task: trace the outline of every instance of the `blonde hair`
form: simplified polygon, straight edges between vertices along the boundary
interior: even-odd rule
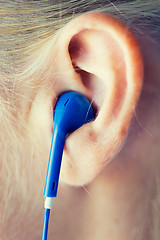
[[[23,101],[29,101],[24,92],[39,84],[38,79],[36,83],[32,81],[32,75],[36,72],[37,68],[32,67],[33,62],[32,60],[36,54],[36,50],[46,41],[56,34],[57,30],[64,26],[69,21],[73,18],[84,13],[97,11],[101,12],[105,12],[116,17],[125,23],[134,33],[137,37],[140,35],[145,35],[150,36],[157,45],[159,41],[160,25],[159,20],[160,4],[160,0],[132,0],[128,1],[124,0],[92,0],[88,1],[84,0],[57,0],[21,1],[15,0],[17,1],[1,2],[0,7],[0,14],[1,18],[0,25],[0,86],[0,115],[4,117],[4,113],[9,114],[10,116],[5,119],[12,119],[15,114],[17,119],[17,111],[16,107]],[[14,108],[14,113],[11,115],[10,114]],[[42,85],[43,80],[41,80]]]
[[[40,85],[45,84],[45,78],[40,81],[38,78],[33,80],[32,77],[36,71],[31,65],[34,62],[30,60],[36,56],[40,47],[53,36],[68,22],[75,17],[84,13],[97,11],[107,13],[116,17],[125,23],[137,37],[143,35],[150,36],[157,45],[159,43],[160,23],[159,19],[160,5],[160,0],[117,0],[113,1],[105,0],[56,0],[22,1],[15,0],[6,2],[1,1],[0,6],[0,67],[0,96],[1,142],[0,149],[2,158],[2,168],[0,177],[2,180],[6,179],[6,172],[9,180],[9,172],[6,161],[7,156],[6,152],[9,151],[12,155],[10,158],[10,165],[14,168],[15,179],[19,180],[19,173],[24,166],[28,168],[23,158],[24,154],[20,145],[27,145],[25,136],[29,137],[25,117],[25,113],[20,104],[25,101],[28,106],[32,99],[28,98],[26,93],[31,89],[35,89]],[[154,217],[153,235],[152,239],[159,240],[160,218]],[[160,212],[160,195],[153,204],[153,212],[157,217]],[[14,160],[19,157],[19,170]],[[10,190],[10,199],[12,199],[14,194]],[[24,182],[22,181],[22,187],[24,190]],[[28,140],[28,149],[31,147]],[[27,187],[24,195],[27,196]],[[32,68],[32,74],[29,73]],[[16,142],[18,138],[20,143]],[[23,170],[21,176],[23,179]],[[31,158],[31,154],[27,157]],[[8,139],[12,140],[9,143]]]
[[[63,0],[55,1],[49,0],[29,1],[23,0],[25,1],[9,1],[9,3],[1,3],[0,13],[1,19],[0,28],[1,32],[0,39],[0,60],[1,74],[5,73],[10,76],[17,72],[19,68],[25,60],[29,50],[34,49],[39,44],[51,36],[59,29],[67,23],[68,21],[77,16],[87,12],[92,12],[96,11],[105,12],[116,17],[125,23],[136,35],[145,34],[149,35],[157,39],[160,31],[159,15],[160,5],[159,0],[132,0],[128,1],[120,0],[111,1],[107,0],[93,0],[89,1],[83,0],[69,0],[67,1]]]

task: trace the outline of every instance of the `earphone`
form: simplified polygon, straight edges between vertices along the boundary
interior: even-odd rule
[[[46,197],[44,206],[45,208],[44,222],[43,229],[42,240],[47,240],[48,224],[49,220],[50,210],[52,206],[53,198],[57,196],[59,177],[63,152],[65,141],[66,136],[74,131],[83,125],[93,120],[94,116],[93,109],[88,99],[80,93],[72,91],[64,93],[59,97],[55,107],[54,114],[54,124],[50,152],[47,171],[44,192],[44,196]]]

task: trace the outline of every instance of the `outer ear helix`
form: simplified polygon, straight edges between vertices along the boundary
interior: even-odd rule
[[[73,27],[70,32],[70,41],[68,44],[70,57],[73,64],[80,70],[77,71],[81,74],[81,78],[85,78],[85,76],[90,74],[90,81],[96,77],[99,84],[106,88],[106,93],[104,96],[104,100],[94,125],[97,125],[99,120],[104,127],[114,120],[116,121],[118,117],[120,121],[126,119],[126,123],[129,123],[140,95],[143,81],[143,62],[140,48],[134,36],[131,32],[125,25],[115,18],[109,15],[100,13],[88,13],[90,14],[83,15],[72,21],[68,26]],[[72,26],[73,23],[78,25],[76,27]],[[91,97],[97,94],[96,90]],[[83,21],[84,25],[81,25]]]

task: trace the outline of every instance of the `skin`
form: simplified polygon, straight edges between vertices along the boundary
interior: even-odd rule
[[[34,93],[29,91],[28,96],[34,96],[32,104],[26,117],[30,126],[29,135],[38,142],[37,154],[33,157],[33,167],[34,175],[32,181],[33,186],[28,188],[28,197],[25,203],[25,210],[17,213],[17,219],[21,219],[19,226],[15,220],[16,216],[17,203],[13,201],[14,214],[3,221],[1,239],[38,239],[41,235],[43,216],[43,199],[41,199],[45,177],[45,172],[52,134],[53,122],[50,109],[55,106],[56,100],[60,93],[69,90],[74,90],[80,92],[90,99],[94,99],[93,105],[96,110],[96,119],[91,123],[85,125],[67,137],[62,161],[61,180],[59,188],[58,197],[54,202],[50,222],[48,239],[88,239],[133,240],[152,240],[151,230],[155,222],[154,211],[151,204],[153,200],[158,198],[157,181],[160,171],[159,157],[160,153],[159,146],[160,141],[159,126],[160,115],[158,111],[160,103],[158,93],[160,72],[159,68],[160,52],[159,47],[147,36],[138,39],[139,45],[135,38],[125,26],[114,18],[105,14],[94,13],[82,15],[79,19],[74,19],[58,32],[56,39],[52,38],[40,48],[40,55],[43,59],[44,50],[50,46],[43,68],[43,74],[49,71],[45,89],[42,85]],[[54,81],[52,94],[48,94],[47,87]],[[76,74],[73,64],[79,67]],[[42,78],[42,73],[39,69],[39,77]],[[41,162],[38,172],[36,166]],[[42,112],[44,117],[39,122]],[[5,232],[6,224],[10,227]],[[32,201],[34,207],[29,207]],[[26,154],[26,162],[29,155]],[[36,195],[33,200],[32,195]],[[29,107],[25,104],[24,108]],[[107,31],[108,27],[111,32]]]

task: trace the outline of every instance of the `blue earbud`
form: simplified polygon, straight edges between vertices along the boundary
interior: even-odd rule
[[[54,113],[54,125],[50,153],[47,172],[44,192],[44,196],[48,198],[52,198],[57,196],[57,191],[60,171],[62,155],[66,136],[80,127],[84,124],[89,122],[93,120],[94,116],[92,107],[88,99],[81,94],[76,92],[66,92],[60,96],[57,102]]]

